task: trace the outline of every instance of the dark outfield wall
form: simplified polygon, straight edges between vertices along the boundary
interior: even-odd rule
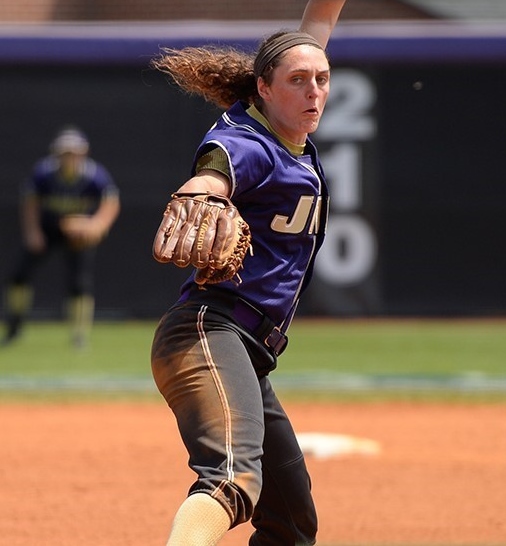
[[[377,27],[373,36],[368,28],[347,26],[331,40],[329,51],[333,67],[332,91],[322,123],[315,136],[331,187],[332,205],[327,241],[321,253],[312,286],[301,306],[301,313],[350,316],[405,315],[501,315],[506,311],[506,256],[504,252],[506,233],[506,78],[506,34],[479,28],[459,34],[440,27],[429,33],[398,32],[401,27]],[[123,208],[121,217],[100,250],[97,277],[97,316],[102,317],[158,317],[175,297],[186,271],[153,262],[150,246],[168,196],[186,179],[194,149],[219,112],[197,98],[187,98],[146,66],[160,44],[177,46],[200,42],[203,38],[174,38],[168,31],[156,36],[132,35],[125,31],[119,36],[11,36],[0,35],[0,169],[1,189],[0,276],[5,278],[18,251],[17,188],[59,127],[70,122],[80,125],[90,137],[94,157],[108,166],[121,189]],[[64,287],[58,259],[53,259],[37,274],[35,315],[41,317],[57,315]],[[256,41],[242,32],[233,42],[249,48]],[[249,29],[252,36],[261,35],[264,29]]]
[[[164,81],[155,81],[140,70],[123,67],[80,67],[76,69],[51,66],[32,66],[20,68],[6,68],[2,70],[0,139],[3,159],[1,164],[2,194],[1,271],[4,278],[17,252],[17,214],[18,184],[29,172],[34,161],[47,151],[47,145],[59,127],[69,122],[79,125],[89,135],[92,156],[106,165],[120,187],[122,199],[122,212],[110,235],[99,251],[97,278],[97,313],[118,316],[145,316],[157,314],[174,295],[173,284],[178,282],[180,272],[160,266],[151,257],[151,244],[165,205],[170,195],[184,180],[192,160],[192,150],[214,117],[199,101],[188,100],[168,88]],[[36,306],[43,314],[49,309],[59,312],[56,295],[62,295],[61,263],[55,257],[37,276]]]

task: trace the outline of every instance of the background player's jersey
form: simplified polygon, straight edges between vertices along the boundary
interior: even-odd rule
[[[308,138],[306,146],[306,154],[298,157],[293,155],[260,123],[247,114],[243,104],[237,103],[223,115],[205,136],[196,154],[196,159],[213,147],[219,146],[227,155],[232,187],[232,200],[251,229],[253,255],[247,255],[244,261],[244,268],[240,272],[242,283],[237,285],[230,281],[218,285],[236,292],[270,317],[276,324],[281,325],[286,319],[291,320],[291,312],[311,277],[316,253],[322,244],[328,212],[328,193],[322,169],[315,147]],[[193,276],[183,285],[183,290],[192,282]]]
[[[25,185],[23,189],[24,196],[36,196],[40,206],[42,224],[47,227],[56,226],[61,218],[70,214],[76,214],[91,215],[96,211],[102,199],[107,196],[118,194],[118,189],[107,169],[90,158],[84,158],[78,175],[71,181],[63,180],[59,173],[59,160],[55,157],[49,156],[36,163],[31,178]]]

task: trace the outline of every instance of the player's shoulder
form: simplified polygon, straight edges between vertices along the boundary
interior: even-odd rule
[[[101,163],[90,157],[86,157],[83,163],[82,170],[83,176],[90,180],[94,181],[99,184],[107,184],[112,183],[112,178],[110,173],[108,169]]]
[[[257,160],[266,159],[271,156],[274,143],[272,135],[259,123],[246,112],[246,105],[242,103],[237,103],[222,115],[213,127],[209,130],[204,139],[204,143],[215,142],[219,142],[228,149],[232,149],[236,148],[252,156]]]
[[[47,156],[37,160],[34,165],[32,171],[33,175],[37,177],[51,175],[58,170],[58,162],[55,157],[51,156]]]
[[[225,111],[215,125],[215,130],[225,130],[230,131],[231,134],[250,135],[262,135],[263,131],[262,125],[247,113],[248,107],[247,103],[238,102],[226,111]]]

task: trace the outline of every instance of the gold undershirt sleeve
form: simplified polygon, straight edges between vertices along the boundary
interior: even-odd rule
[[[230,171],[227,157],[224,151],[220,147],[216,147],[204,154],[197,160],[196,169],[196,173],[200,172],[201,170],[208,169],[217,171],[225,175],[230,181]]]

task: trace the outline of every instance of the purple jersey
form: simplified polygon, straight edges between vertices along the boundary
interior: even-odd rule
[[[328,212],[328,192],[322,168],[314,145],[308,138],[304,155],[295,157],[260,123],[246,113],[244,104],[237,103],[224,114],[205,136],[196,154],[196,159],[218,145],[225,153],[228,159],[232,188],[232,200],[251,229],[253,255],[247,255],[244,261],[244,268],[240,272],[242,283],[237,285],[230,281],[222,283],[218,286],[234,291],[268,316],[285,330],[288,326],[297,305],[299,297],[311,278],[315,256],[323,241]],[[193,274],[183,287],[183,291],[192,283]],[[195,174],[196,160],[193,169]]]
[[[73,181],[64,181],[59,174],[59,160],[55,157],[49,156],[36,163],[31,178],[24,187],[24,196],[34,195],[39,199],[43,224],[47,226],[56,225],[61,217],[71,214],[78,214],[91,215],[97,210],[102,199],[107,196],[117,195],[118,189],[108,171],[101,165],[89,157],[84,159],[78,176]]]

